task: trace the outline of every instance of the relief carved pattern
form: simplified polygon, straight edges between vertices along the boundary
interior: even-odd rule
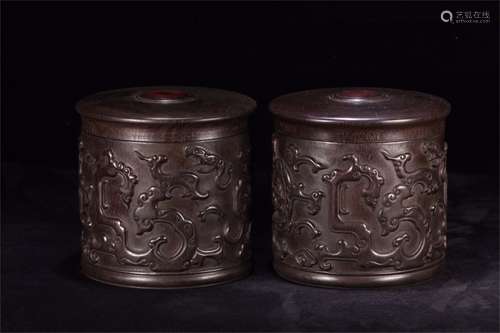
[[[312,191],[307,193],[304,183],[295,181],[296,175],[300,170],[300,166],[308,167],[314,175],[327,167],[310,157],[299,153],[299,149],[293,145],[289,145],[281,157],[276,135],[273,139],[273,150],[274,154],[273,163],[272,196],[274,209],[273,216],[273,241],[275,252],[282,261],[292,258],[298,266],[312,267],[321,260],[312,250],[305,247],[292,249],[287,238],[277,236],[281,232],[286,232],[290,238],[306,233],[313,241],[322,235],[311,218],[321,210],[321,202],[324,196],[323,191]],[[297,213],[301,213],[300,217],[296,217]]]
[[[274,224],[273,239],[275,256],[285,263],[320,271],[334,271],[334,262],[349,261],[360,269],[387,268],[398,270],[416,268],[443,257],[446,246],[446,143],[441,150],[436,142],[423,142],[420,146],[420,151],[395,154],[382,150],[381,155],[386,164],[376,167],[361,163],[357,154],[346,154],[342,159],[343,168],[328,168],[312,157],[302,155],[294,144],[285,145],[282,153],[276,136],[273,140],[274,152],[273,196],[274,211],[273,220]],[[320,170],[331,169],[317,177],[329,188],[325,193],[320,190],[312,191],[310,196],[304,192],[304,182],[297,181],[301,176],[298,169],[301,164],[310,165],[311,177]],[[347,191],[359,191],[360,204],[364,204],[366,211],[361,214],[352,214],[347,207],[345,197]],[[326,210],[327,223],[319,223],[310,218],[296,220],[295,215],[314,215],[321,209]],[[410,161],[418,155],[426,161],[426,165],[412,166]],[[313,194],[318,198],[325,198],[321,207],[321,200],[315,201]],[[299,200],[306,204],[301,207],[294,204]],[[357,190],[353,190],[351,184],[358,184]],[[331,239],[335,239],[335,246],[331,246]]]
[[[187,146],[184,150],[186,161],[194,157],[198,160],[189,170],[179,170],[168,168],[169,156],[158,154],[148,156],[138,151],[135,152],[137,159],[148,167],[150,177],[139,180],[132,167],[124,162],[117,160],[113,151],[109,148],[99,155],[93,155],[86,149],[82,140],[80,144],[79,172],[80,176],[80,218],[83,226],[82,237],[82,249],[83,257],[89,264],[100,264],[105,256],[107,266],[111,257],[115,265],[141,266],[157,272],[183,271],[193,267],[203,267],[206,263],[206,259],[211,258],[217,266],[225,260],[240,260],[244,258],[249,244],[250,222],[248,218],[249,177],[246,165],[239,165],[247,162],[247,152],[238,152],[235,161],[241,169],[238,178],[233,180],[232,163],[224,160],[219,156],[200,146]],[[213,238],[214,246],[207,249],[200,245],[196,226],[205,223],[210,218],[214,218],[220,226],[220,234]],[[198,207],[190,204],[181,206],[190,214],[195,216],[188,217],[169,201],[175,198],[186,200],[203,201],[211,200],[199,213],[188,207]],[[231,202],[233,209],[224,211],[216,201],[224,198],[217,193],[226,190],[233,182],[232,195],[238,197]],[[214,187],[207,183],[208,190],[204,191],[200,189],[202,182],[200,175],[214,173]],[[135,189],[140,181],[149,184],[145,192],[136,193]],[[144,246],[138,249],[134,242],[140,241]]]
[[[304,205],[308,215],[316,215],[320,209],[321,201],[325,195],[322,191],[313,191],[309,193],[305,190],[305,185],[301,182],[294,181],[294,173],[298,172],[301,165],[309,167],[312,173],[316,173],[321,170],[327,168],[308,156],[301,155],[296,147],[292,145],[288,147],[282,159],[277,157],[277,140],[273,137],[273,142],[275,155],[273,165],[273,175],[272,184],[273,188],[272,195],[275,209],[273,215],[273,222],[276,227],[280,229],[285,228],[289,230],[296,229],[298,224],[305,223],[305,225],[312,226],[312,223],[307,223],[298,221],[294,219],[295,206],[298,204]]]
[[[158,186],[160,190],[164,195],[166,199],[171,199],[173,196],[173,192],[177,189],[181,189],[182,191],[181,197],[195,199],[204,199],[208,198],[209,194],[200,192],[199,187],[200,178],[196,173],[188,171],[179,173],[174,175],[162,171],[164,166],[168,161],[168,157],[165,155],[158,155],[146,156],[137,151],[135,152],[139,159],[146,162],[150,170],[152,178],[158,182]]]
[[[247,147],[238,153],[238,157],[239,163],[242,168],[240,177],[236,181],[233,187],[233,206],[232,212],[237,216],[240,221],[246,221],[247,217],[250,216],[251,198],[251,187],[249,166],[250,164],[250,149]],[[241,231],[236,233],[240,235],[237,241],[231,242],[237,245],[237,256],[241,258],[248,259],[251,255],[250,240],[252,223],[249,221],[238,226]],[[226,232],[225,238],[232,232],[231,226],[227,226],[225,234]]]
[[[232,175],[232,166],[219,156],[215,154],[210,152],[206,149],[202,147],[190,145],[185,148],[186,157],[192,158],[198,161],[198,163],[195,167],[196,172],[203,174],[211,173],[215,173],[215,183],[218,188],[222,190],[228,187],[231,181]]]

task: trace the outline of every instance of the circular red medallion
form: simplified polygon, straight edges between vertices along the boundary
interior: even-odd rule
[[[165,104],[176,103],[181,103],[190,102],[196,100],[195,96],[185,91],[179,90],[173,90],[167,89],[169,90],[151,90],[140,93],[136,95],[136,99],[142,102],[153,103],[161,103]]]
[[[388,96],[379,90],[375,89],[365,88],[346,88],[334,94],[332,98],[333,100],[338,101],[352,103],[363,103],[378,102],[383,101],[389,98]]]

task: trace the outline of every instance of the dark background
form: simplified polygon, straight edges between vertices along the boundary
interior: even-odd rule
[[[2,277],[2,330],[117,330],[324,330],[411,330],[447,330],[498,331],[498,92],[499,54],[498,3],[218,3],[2,3]],[[270,266],[270,188],[272,120],[266,106],[273,97],[297,90],[335,86],[378,86],[417,90],[442,96],[453,105],[446,129],[449,146],[448,169],[450,174],[449,251],[446,272],[424,285],[376,290],[328,290],[294,285],[277,279]],[[185,291],[137,291],[104,286],[81,278],[78,273],[79,230],[77,196],[77,141],[80,120],[74,109],[75,102],[86,95],[103,90],[144,85],[194,85],[228,89],[246,94],[257,100],[260,107],[250,121],[253,148],[255,274],[241,282],[218,287]],[[440,21],[440,12],[446,9],[454,11],[490,11],[490,24],[451,24]]]

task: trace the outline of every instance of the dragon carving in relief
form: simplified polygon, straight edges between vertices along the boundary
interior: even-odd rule
[[[442,151],[435,142],[425,142],[421,144],[421,151],[428,165],[418,168],[412,168],[410,162],[414,154],[410,152],[392,154],[384,150],[380,155],[391,165],[398,180],[398,184],[384,193],[385,179],[377,168],[360,163],[359,158],[356,154],[348,154],[342,157],[342,161],[348,164],[346,168],[335,168],[321,176],[321,180],[329,186],[331,200],[328,213],[329,231],[340,236],[334,248],[330,247],[319,231],[316,222],[310,219],[298,223],[294,218],[294,203],[299,200],[307,202],[305,212],[315,213],[313,196],[307,196],[304,200],[303,184],[293,180],[293,171],[298,171],[298,166],[294,168],[294,158],[301,156],[301,164],[311,164],[313,173],[326,168],[311,157],[303,158],[295,145],[289,145],[281,157],[278,144],[275,139],[274,145],[276,178],[282,181],[273,181],[273,195],[275,211],[274,221],[277,228],[273,235],[276,252],[282,253],[281,259],[285,261],[287,256],[294,258],[294,264],[312,269],[316,267],[324,271],[332,270],[334,261],[350,261],[361,268],[380,267],[392,267],[396,269],[408,269],[421,266],[443,256],[446,244],[446,144]],[[359,217],[352,218],[344,199],[350,183],[362,181],[364,186],[360,191],[360,198],[370,212]],[[305,242],[291,242],[297,235],[297,230],[310,230],[309,246],[304,246]],[[423,196],[429,196],[433,200],[430,205],[421,200]],[[288,233],[284,236],[280,231],[284,226],[288,226]],[[292,249],[290,243],[302,245]],[[321,197],[325,196],[320,190],[312,193],[321,193]]]
[[[231,174],[232,166],[216,155],[201,147],[194,149],[190,146],[185,148],[186,158],[201,155],[202,160],[192,168],[195,170],[167,172],[165,166],[168,162],[168,156],[159,154],[148,156],[136,151],[136,157],[147,165],[154,183],[145,192],[135,195],[135,188],[139,181],[131,166],[116,159],[115,154],[109,149],[95,157],[85,149],[83,142],[80,142],[80,216],[83,227],[82,236],[82,253],[92,265],[102,261],[104,255],[108,260],[111,256],[116,264],[149,267],[150,270],[160,272],[185,270],[191,267],[203,266],[206,258],[213,258],[219,264],[224,255],[225,243],[236,246],[236,256],[241,257],[241,248],[248,246],[249,222],[244,215],[247,211],[227,212],[238,216],[242,226],[236,226],[236,234],[233,225],[229,226],[226,215],[216,203],[206,206],[194,219],[188,218],[181,212],[173,207],[160,208],[159,202],[167,202],[175,197],[191,200],[202,201],[209,199],[210,193],[200,190],[201,174],[215,173],[215,182],[219,190],[226,189],[232,182]],[[204,223],[209,214],[218,214],[223,234],[214,238],[215,248],[204,249],[199,246],[196,231],[196,223]],[[249,179],[244,171],[242,177],[234,187],[236,191],[241,191]],[[135,248],[130,239],[141,239],[147,247],[139,249]],[[200,169],[201,164],[209,167]],[[242,206],[238,203],[238,209]]]

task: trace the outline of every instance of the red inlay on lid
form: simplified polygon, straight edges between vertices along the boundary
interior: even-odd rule
[[[363,88],[354,88],[350,89],[344,89],[334,95],[332,99],[338,101],[356,103],[373,102],[377,102],[382,101],[388,99],[388,96],[380,91],[375,89]]]
[[[179,103],[193,101],[196,99],[195,96],[185,91],[179,90],[152,90],[146,91],[141,93],[136,96],[138,100],[143,102],[158,103]]]

